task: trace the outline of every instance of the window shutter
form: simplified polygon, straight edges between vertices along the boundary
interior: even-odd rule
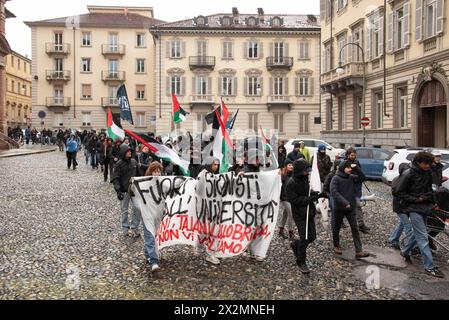
[[[185,77],[181,77],[181,95],[184,96],[185,96],[186,90],[185,91],[186,87],[186,79]]]
[[[371,30],[369,26],[368,26],[366,30],[367,32],[367,60],[371,60],[372,58],[372,51]],[[371,24],[371,21],[368,22]]]
[[[284,55],[285,57],[289,57],[289,43],[284,43],[285,50]]]
[[[313,77],[309,77],[308,81],[309,89],[308,95],[311,96],[313,96],[314,83],[314,79]]]
[[[259,51],[258,55],[259,59],[262,59],[264,57],[264,53],[263,48],[264,46],[262,42],[258,42]]]
[[[198,78],[196,77],[192,77],[192,94],[194,95],[198,94],[197,89],[196,91],[197,85]]]
[[[171,95],[171,77],[167,76],[166,79],[166,95],[169,96]]]
[[[283,81],[284,81],[284,95],[289,95],[289,83],[288,79],[289,81],[288,77],[285,77]]]
[[[422,34],[423,6],[423,0],[416,0],[415,19],[415,41],[421,41],[422,39]]]
[[[248,96],[248,86],[249,80],[248,82],[248,77],[245,77],[244,80],[244,95],[247,96]]]
[[[310,47],[311,43],[307,41],[306,43],[305,41],[305,46],[304,51],[305,49],[304,53],[305,51],[305,59],[310,59]]]
[[[354,50],[359,50],[357,46],[353,45],[348,45],[346,51],[347,49],[347,57],[346,59],[348,63],[352,63],[353,61],[352,59]],[[353,36],[351,33],[348,38],[348,43],[352,43],[353,41]]]
[[[270,79],[270,92],[269,90],[271,96],[272,95],[273,95],[274,82],[272,76]]]
[[[270,56],[273,57],[274,55],[274,47],[273,43],[270,43]]]
[[[225,41],[223,41],[225,40],[221,41],[221,55],[222,59],[225,58],[226,58],[225,51]]]
[[[170,58],[170,54],[171,42],[169,41],[164,42],[166,43],[166,58]]]
[[[187,42],[183,41],[181,43],[181,57],[183,57],[183,59],[186,55],[186,43]]]
[[[410,38],[409,21],[410,9],[410,5],[409,3],[405,3],[403,8],[404,18],[403,22],[404,21],[402,38],[402,42],[404,47],[408,47],[410,43]]]
[[[246,59],[250,58],[249,57],[248,52],[248,44],[249,46],[248,42],[244,42],[244,53],[243,57]]]
[[[233,78],[232,89],[232,95],[235,96],[236,96],[238,91],[237,90],[238,83],[237,82],[237,77],[235,77]]]
[[[259,77],[257,78],[258,86],[260,83],[260,96],[264,95],[263,94],[264,89],[263,86],[263,77]],[[257,95],[257,92],[256,93]]]
[[[439,34],[443,32],[443,20],[444,16],[443,12],[444,6],[444,0],[437,0],[436,3],[436,33]]]
[[[223,90],[222,85],[223,77],[219,76],[221,77],[218,77],[218,81],[217,83],[218,85],[217,94],[221,96],[223,95]]]
[[[390,13],[388,14],[387,27],[387,52],[391,53],[392,52],[394,51],[393,46],[393,41],[394,17],[394,13]]]
[[[207,94],[210,95],[212,94],[212,79],[213,78],[209,77],[207,79]]]
[[[295,79],[295,96],[299,96],[299,76],[296,76]]]
[[[320,21],[324,21],[325,20],[325,16],[326,8],[325,9],[326,3],[328,1],[324,0],[320,0]]]
[[[379,41],[380,43],[375,45],[379,45],[379,53],[384,53],[383,36],[383,23],[384,17],[382,16],[380,17],[379,18],[379,32],[380,30]]]

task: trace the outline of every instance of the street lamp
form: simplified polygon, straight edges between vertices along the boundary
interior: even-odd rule
[[[339,62],[338,66],[336,70],[337,73],[340,74],[344,73],[344,69],[342,65],[342,62],[341,55],[344,48],[349,45],[353,45],[357,47],[361,51],[362,55],[363,73],[363,78],[362,99],[362,112],[361,117],[365,117],[365,106],[366,84],[366,66],[364,52],[363,48],[358,44],[353,42],[348,42],[341,47],[339,54]],[[364,125],[363,127],[363,147],[365,147],[366,136],[365,127]],[[358,120],[360,124],[361,119],[358,119]]]

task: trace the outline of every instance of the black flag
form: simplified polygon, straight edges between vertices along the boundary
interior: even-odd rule
[[[117,97],[119,102],[120,110],[120,118],[127,121],[133,125],[133,120],[129,102],[125,86],[123,83],[119,88],[117,92]]]

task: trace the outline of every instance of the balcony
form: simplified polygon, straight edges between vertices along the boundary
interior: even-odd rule
[[[46,70],[46,80],[49,81],[69,81],[71,78],[71,74],[70,70]]]
[[[71,105],[71,97],[46,97],[46,106],[49,108],[60,108],[68,110]]]
[[[358,87],[363,88],[364,66],[363,62],[354,62],[352,63],[348,63],[342,66],[343,72],[339,73],[335,69],[324,73],[321,76],[322,89],[326,92],[334,94],[348,90],[354,89]]]
[[[46,43],[46,53],[49,55],[66,55],[70,54],[70,44],[66,43],[61,44],[51,43]]]
[[[103,108],[114,107],[119,107],[119,103],[118,98],[114,97],[102,97],[101,100],[101,104]]]
[[[107,81],[115,81],[120,82],[125,81],[125,72],[123,71],[102,71],[102,80],[106,82]]]
[[[293,65],[293,57],[281,57],[271,56],[266,58],[266,62],[267,68],[270,72],[270,70],[279,69],[284,69],[291,70],[291,69]]]
[[[189,58],[189,63],[190,69],[202,68],[212,70],[215,68],[215,57],[213,56],[192,56],[190,57]]]
[[[268,96],[268,100],[267,105],[269,110],[273,108],[274,106],[282,108],[287,108],[289,112],[290,111],[293,103],[292,100],[292,96],[288,95],[270,95],[272,96]]]
[[[102,54],[106,56],[120,56],[125,55],[125,45],[119,45],[103,44],[102,47]]]

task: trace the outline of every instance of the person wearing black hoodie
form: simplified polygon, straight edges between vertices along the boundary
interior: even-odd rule
[[[294,236],[293,221],[291,205],[286,196],[286,187],[288,180],[292,177],[293,173],[293,163],[288,159],[284,161],[284,167],[280,171],[282,184],[280,197],[279,214],[281,217],[281,221],[279,227],[279,235],[284,239],[290,238],[290,240],[294,240]],[[285,232],[285,227],[286,223],[289,231],[287,236]]]
[[[310,271],[306,262],[307,259],[306,252],[307,247],[316,239],[316,230],[314,218],[315,216],[315,203],[321,195],[317,192],[310,192],[309,177],[310,165],[305,159],[299,159],[292,164],[294,164],[293,175],[291,179],[289,179],[285,188],[286,192],[286,199],[291,203],[293,219],[297,227],[299,235],[299,240],[295,240],[291,242],[291,247],[295,255],[297,264],[300,270],[304,274],[308,274]],[[307,212],[308,214],[308,235],[306,240],[306,234]]]
[[[299,159],[305,159],[305,157],[300,151],[301,146],[300,143],[295,143],[294,146],[294,150],[287,155],[287,159],[291,160],[293,162]]]
[[[128,209],[132,194],[129,190],[130,182],[131,178],[137,176],[137,161],[132,158],[132,151],[128,144],[122,144],[120,147],[120,160],[115,164],[112,179],[115,190],[117,194],[117,197],[121,203],[121,211],[122,215],[121,219],[123,231],[125,235],[129,235],[133,237],[138,237],[139,235],[137,230],[140,223],[140,212],[132,203],[132,220],[129,224],[128,217]]]
[[[335,223],[332,231],[333,237],[334,253],[340,255],[342,254],[342,249],[340,245],[340,240],[339,235],[344,216],[348,221],[350,226],[355,247],[355,258],[358,259],[368,257],[369,253],[363,251],[356,216],[356,206],[357,208],[356,193],[354,188],[354,184],[358,177],[351,174],[353,169],[353,162],[349,160],[345,160],[340,163],[338,172],[336,174],[332,179],[330,186],[330,190],[333,200],[334,207],[333,212]]]

